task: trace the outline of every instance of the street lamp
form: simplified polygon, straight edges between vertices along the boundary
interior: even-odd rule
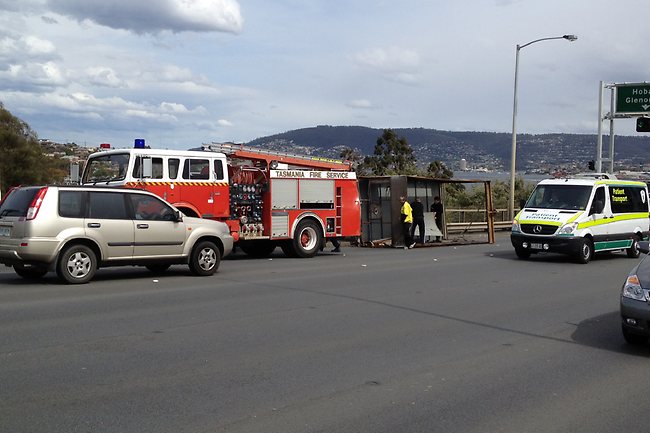
[[[510,176],[509,216],[510,220],[514,219],[515,178],[516,166],[516,128],[517,106],[518,71],[520,50],[534,43],[542,41],[558,39],[564,39],[572,42],[579,38],[575,35],[568,34],[563,36],[542,38],[534,40],[525,44],[516,46],[516,57],[514,83],[514,95],[513,108],[512,131],[511,159]]]

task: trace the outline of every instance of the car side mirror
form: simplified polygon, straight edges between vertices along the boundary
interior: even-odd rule
[[[649,254],[650,252],[650,242],[648,241],[639,241],[637,245],[638,250],[643,253],[645,254]]]
[[[183,214],[178,210],[174,210],[175,223],[176,222],[182,222],[183,220]]]

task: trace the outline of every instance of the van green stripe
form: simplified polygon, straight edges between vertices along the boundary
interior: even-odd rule
[[[632,244],[632,239],[626,239],[624,240],[611,241],[595,242],[594,247],[595,251],[598,251],[614,249],[629,248]]]

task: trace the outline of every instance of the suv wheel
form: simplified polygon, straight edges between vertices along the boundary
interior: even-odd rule
[[[26,279],[37,279],[42,277],[48,272],[46,267],[41,267],[18,264],[13,266],[13,268],[16,274]]]
[[[221,257],[220,251],[213,242],[207,241],[203,241],[194,246],[189,261],[189,267],[193,274],[200,276],[209,276],[214,274],[217,270],[219,266]]]
[[[95,253],[88,247],[84,245],[72,245],[65,248],[60,255],[56,270],[59,277],[65,282],[71,284],[81,284],[86,283],[92,279],[97,269],[97,259]]]
[[[161,274],[165,272],[172,265],[168,264],[152,264],[150,265],[146,265],[146,268],[151,272],[155,274]]]

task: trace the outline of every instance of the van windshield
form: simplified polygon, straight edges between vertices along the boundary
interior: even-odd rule
[[[558,209],[585,210],[587,206],[591,193],[592,187],[588,185],[550,185],[546,184],[537,186],[526,203],[525,207],[547,209]]]
[[[112,154],[95,156],[87,161],[82,180],[82,184],[109,183],[115,181],[121,181],[125,179],[128,168],[130,153],[119,154]]]

